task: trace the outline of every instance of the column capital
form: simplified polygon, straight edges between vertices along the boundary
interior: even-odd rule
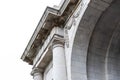
[[[31,74],[32,76],[36,74],[41,74],[41,70],[38,68],[36,67],[32,69]]]
[[[55,35],[54,35],[52,43],[52,47],[54,48],[59,46],[64,47],[65,40],[63,36]]]

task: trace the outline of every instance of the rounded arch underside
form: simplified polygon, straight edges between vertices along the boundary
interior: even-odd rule
[[[72,52],[71,61],[71,76],[72,80],[118,80],[120,79],[119,77],[120,75],[115,75],[118,74],[120,74],[120,68],[119,70],[120,64],[116,64],[120,62],[119,54],[120,56],[120,29],[119,25],[120,17],[120,1],[118,0],[114,0],[110,6],[111,7],[106,8],[106,10],[101,10],[94,8],[92,4],[93,4],[91,0],[91,2],[86,10],[80,23],[78,27],[74,41]],[[113,78],[117,77],[116,78],[116,79]],[[115,72],[116,74],[114,74]],[[99,3],[99,0],[98,1]]]

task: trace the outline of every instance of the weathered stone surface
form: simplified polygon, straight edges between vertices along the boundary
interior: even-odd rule
[[[120,0],[70,0],[66,0],[64,1],[66,2],[62,1],[63,5],[60,7],[63,9],[59,10],[63,13],[53,14],[45,14],[43,18],[45,18],[40,22],[44,23],[45,19],[47,20],[47,24],[45,21],[44,30],[39,24],[39,26],[35,32],[38,37],[36,38],[31,37],[34,43],[33,48],[31,48],[28,45],[25,51],[26,54],[28,51],[32,52],[27,55],[23,54],[22,58],[23,60],[29,62],[27,63],[32,63],[33,61],[33,69],[32,73],[34,77],[35,80],[120,80],[120,27]],[[34,48],[37,47],[36,51],[35,55],[32,49]],[[38,44],[40,39],[42,42],[42,44]],[[57,10],[52,9],[52,12],[55,12]],[[40,31],[39,35],[36,33]],[[49,9],[49,12],[51,12],[51,9]],[[40,38],[40,33],[42,35]],[[31,43],[28,44],[31,45]]]

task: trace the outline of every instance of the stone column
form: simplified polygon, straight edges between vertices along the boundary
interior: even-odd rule
[[[53,44],[53,80],[67,80],[66,69],[65,55],[64,48],[64,44],[61,42],[57,40],[58,41],[54,41]]]
[[[34,68],[31,73],[31,75],[32,75],[34,80],[43,80],[42,77],[42,73],[41,73],[39,68]]]

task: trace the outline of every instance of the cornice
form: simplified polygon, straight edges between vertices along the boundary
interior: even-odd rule
[[[68,19],[74,11],[75,10],[77,5],[79,4],[81,0],[64,0],[64,2],[63,3],[59,9],[60,10],[54,9],[56,8],[47,7],[44,13],[43,14],[43,15],[37,26],[37,27],[34,32],[24,52],[21,58],[23,60],[29,63],[29,64],[33,64],[33,59],[36,55],[38,53],[36,53],[39,47],[40,48],[42,46],[45,40],[49,34],[53,27],[59,26],[60,27],[64,27],[65,24]]]

